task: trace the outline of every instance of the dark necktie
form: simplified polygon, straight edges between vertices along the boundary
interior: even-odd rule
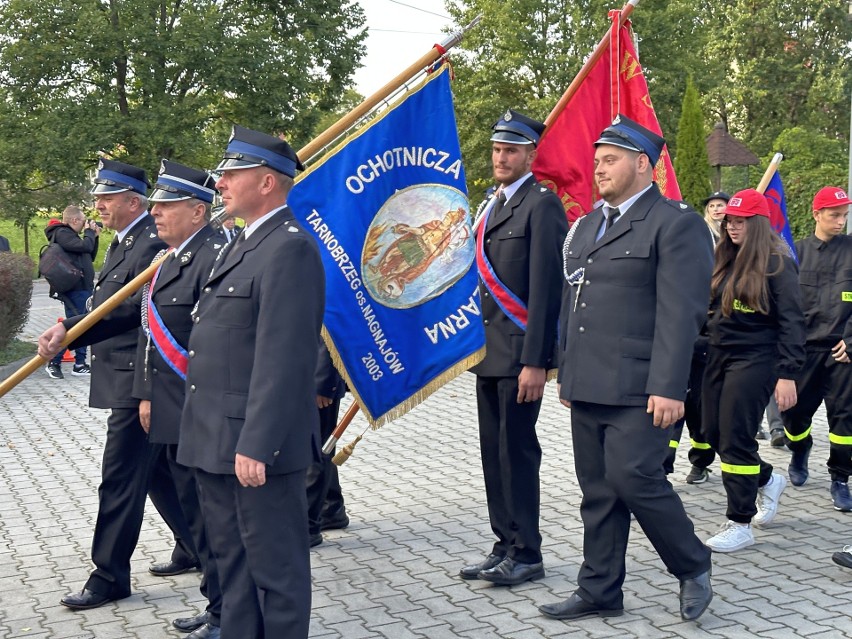
[[[608,231],[615,222],[620,215],[621,214],[618,208],[613,208],[609,207],[609,213],[606,219],[605,232]]]
[[[495,202],[491,211],[489,214],[488,219],[489,223],[493,222],[493,221],[500,212],[506,202],[506,198],[505,194],[501,189],[497,196],[496,202]]]
[[[115,235],[107,250],[105,254],[103,263],[103,267],[107,266],[109,258],[112,252],[118,247],[119,241],[118,237],[119,236]]]

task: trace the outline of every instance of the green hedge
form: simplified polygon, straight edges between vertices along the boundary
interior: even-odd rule
[[[24,255],[7,252],[1,252],[0,257],[0,350],[4,349],[21,330],[27,321],[33,287],[32,276],[35,265],[31,259]]]

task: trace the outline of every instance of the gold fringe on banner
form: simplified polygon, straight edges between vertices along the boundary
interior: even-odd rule
[[[336,346],[325,326],[322,326],[322,336],[330,352],[333,364],[343,377],[372,429],[376,430],[385,424],[400,417],[421,403],[437,390],[447,383],[483,360],[485,355],[485,346],[464,359],[458,362],[431,380],[419,390],[405,400],[377,418],[369,412],[353,384],[340,356]]]

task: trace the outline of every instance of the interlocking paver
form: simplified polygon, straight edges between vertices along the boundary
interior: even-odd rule
[[[815,420],[816,445],[811,460],[812,479],[803,487],[787,487],[775,524],[756,532],[757,545],[739,553],[714,556],[715,603],[697,623],[683,623],[678,616],[677,584],[634,522],[628,551],[624,617],[563,622],[542,618],[535,606],[569,596],[582,558],[582,526],[578,514],[580,494],[574,474],[568,415],[548,388],[538,428],[543,450],[541,524],[547,577],[537,582],[508,589],[457,577],[458,568],[481,558],[492,545],[479,458],[473,376],[462,375],[403,418],[376,432],[369,432],[340,472],[352,524],[347,530],[325,532],[325,543],[311,551],[315,594],[310,636],[316,639],[571,638],[650,637],[773,637],[848,637],[851,572],[831,563],[830,554],[852,540],[852,514],[833,511],[828,494],[826,421],[822,410]],[[165,559],[171,548],[168,530],[149,504],[133,564],[133,597],[87,612],[72,612],[58,605],[59,597],[82,586],[90,569],[89,556],[107,411],[87,407],[88,379],[49,380],[40,369],[0,401],[0,639],[142,639],[180,636],[169,625],[172,618],[196,613],[203,606],[196,573],[161,579],[147,573],[148,564]],[[702,540],[713,534],[724,521],[725,499],[717,464],[706,485],[686,486],[688,440],[685,435],[672,479]],[[33,339],[61,314],[59,304],[47,297],[44,284],[37,281],[25,337]],[[784,474],[790,453],[761,444],[761,455]],[[364,420],[357,416],[344,443],[366,428]]]

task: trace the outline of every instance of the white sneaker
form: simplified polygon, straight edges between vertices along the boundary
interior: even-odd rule
[[[706,545],[714,552],[732,552],[753,545],[755,541],[750,524],[743,524],[728,520],[723,526],[717,534],[706,541]]]
[[[753,524],[758,527],[767,525],[773,521],[777,513],[778,504],[781,494],[787,485],[787,479],[782,475],[773,473],[769,482],[758,490],[758,497],[756,501],[757,513],[752,520]]]

